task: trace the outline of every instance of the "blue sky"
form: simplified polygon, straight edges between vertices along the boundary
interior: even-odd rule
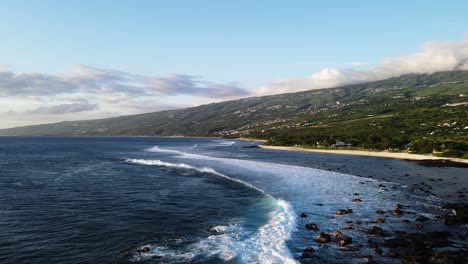
[[[442,41],[463,41],[468,30],[468,1],[376,1],[139,1],[43,1],[2,0],[0,4],[0,65],[15,74],[36,73],[55,75],[73,72],[74,65],[85,65],[93,68],[118,70],[135,75],[158,77],[172,74],[194,76],[203,80],[202,87],[212,83],[233,86],[250,91],[267,86],[274,81],[309,76],[325,69],[362,69],[378,63],[385,58],[396,58],[417,52],[424,43]],[[166,94],[170,105],[190,105],[207,102],[211,100],[185,92]],[[108,112],[98,117],[126,112],[99,106],[100,111]],[[5,108],[17,103],[21,98],[11,98],[10,103],[0,101],[0,107]],[[59,104],[59,99],[41,98],[44,104]],[[36,107],[48,107],[37,103]],[[0,109],[5,112],[16,109]],[[54,121],[62,116],[48,119]]]

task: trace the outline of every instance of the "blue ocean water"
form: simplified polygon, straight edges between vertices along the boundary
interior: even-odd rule
[[[318,224],[323,232],[346,228],[343,218],[333,216],[333,212],[340,208],[352,208],[354,212],[350,219],[364,222],[373,220],[377,209],[391,208],[396,202],[404,201],[415,205],[407,211],[429,215],[438,206],[425,197],[407,194],[404,187],[388,182],[384,183],[393,191],[382,190],[379,181],[348,174],[328,171],[320,167],[327,162],[333,166],[362,167],[361,172],[379,162],[391,163],[395,167],[416,167],[409,162],[374,158],[289,152],[243,147],[258,143],[248,141],[201,138],[115,137],[35,137],[28,138],[6,137],[0,139],[0,263],[294,263],[300,261],[301,250],[308,246],[316,247],[318,256],[327,263],[359,263],[363,256],[355,253],[340,251],[338,245],[318,246],[313,243],[315,234],[303,229],[303,225],[310,221]],[[362,235],[362,230],[357,228],[346,232],[353,237],[353,243],[365,244],[367,237]],[[351,203],[350,198],[357,192],[364,198],[362,204]],[[389,219],[385,226],[402,228],[401,221]],[[298,217],[303,211],[311,216],[306,219]],[[364,248],[360,254],[374,254]]]

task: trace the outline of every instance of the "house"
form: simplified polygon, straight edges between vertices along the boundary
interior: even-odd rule
[[[344,142],[336,142],[336,143],[331,145],[331,147],[347,147],[345,146],[349,145]]]

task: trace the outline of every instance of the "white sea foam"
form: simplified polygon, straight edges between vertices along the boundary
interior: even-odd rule
[[[126,161],[124,162],[146,165],[152,165],[166,167],[186,169],[194,170],[203,173],[209,173],[226,179],[231,181],[236,182],[248,187],[256,190],[262,193],[264,193],[264,191],[244,181],[234,178],[228,176],[223,174],[219,173],[213,169],[208,167],[197,167],[193,166],[183,163],[177,163],[179,164],[166,162],[159,160],[155,160],[133,159],[126,159]]]
[[[234,258],[238,258],[246,263],[295,263],[295,261],[286,245],[286,241],[289,240],[292,232],[296,227],[296,213],[288,202],[280,199],[276,199],[266,193],[266,199],[276,208],[270,214],[268,222],[259,229],[257,233],[252,234],[244,230],[240,225],[222,226],[218,226],[211,228],[221,234],[212,235],[192,245],[190,251],[194,254],[203,254],[207,256],[216,256],[228,261]],[[213,169],[208,167],[199,167],[193,166],[183,163],[171,163],[158,160],[128,159],[125,162],[137,164],[158,166],[183,169],[195,170],[202,173],[208,173],[243,185],[256,190],[265,194],[264,191],[244,181],[219,173]],[[153,249],[145,255],[152,257]],[[154,254],[161,254],[161,249]],[[161,151],[158,147],[156,150]]]
[[[221,146],[231,146],[235,144],[237,142],[233,141],[219,140],[213,140],[213,142],[214,142]]]
[[[211,256],[215,255],[227,261],[237,258],[245,263],[296,263],[289,250],[285,242],[289,240],[292,232],[296,227],[296,214],[289,203],[280,199],[278,200],[268,197],[273,204],[274,202],[276,208],[270,215],[268,223],[262,226],[256,234],[251,234],[238,225],[230,226],[218,226],[217,229],[222,230],[222,234],[212,235],[205,239],[198,242],[191,246],[192,252],[202,252]]]
[[[405,203],[406,199],[411,198],[411,208],[406,208],[408,212],[417,212],[427,207],[427,201],[412,196],[408,197],[400,188],[394,188],[397,184],[340,173],[306,167],[243,159],[216,157],[179,151],[156,148],[151,148],[149,152],[172,153],[171,158],[179,159],[183,162],[188,162],[204,166],[210,166],[221,172],[226,172],[254,185],[259,188],[278,197],[287,199],[293,203],[297,211],[313,215],[315,223],[319,224],[321,230],[328,232],[345,228],[342,217],[329,218],[339,208],[350,208],[355,211],[347,218],[369,223],[375,218],[375,210],[391,210],[396,202]],[[224,232],[216,236],[211,236],[205,241],[200,242],[202,247],[210,248],[218,254],[228,260],[238,256],[246,262],[279,263],[285,262],[291,259],[288,254],[276,249],[272,252],[262,246],[262,227],[256,236],[257,240],[239,239],[229,232]],[[302,233],[294,233],[296,245],[303,247],[310,246],[310,238]],[[362,235],[361,230],[346,230],[347,235],[352,236],[354,242],[364,244],[368,242]],[[385,225],[389,229],[402,228],[400,218],[388,218]],[[326,248],[322,250],[324,255],[335,260],[330,262],[339,263],[343,261],[342,256],[333,254],[333,250]],[[272,233],[272,226],[289,229],[288,224],[279,224],[273,216],[265,227]],[[353,203],[352,199],[357,192],[364,199],[361,203]],[[242,250],[243,246],[256,251],[257,258],[248,250]],[[274,239],[276,244],[277,235],[270,235],[268,239]],[[278,199],[278,211],[283,201]],[[379,184],[383,184],[389,188],[379,188]],[[284,242],[289,238],[279,236]],[[285,256],[286,260],[280,261],[280,256]],[[243,233],[240,229],[236,234]],[[296,220],[303,224],[303,220]],[[363,227],[371,227],[364,224]],[[273,247],[269,243],[267,247]]]

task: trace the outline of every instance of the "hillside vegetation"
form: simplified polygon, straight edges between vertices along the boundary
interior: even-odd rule
[[[248,137],[268,140],[267,144],[292,146],[297,145],[308,147],[327,147],[337,142],[345,142],[354,147],[383,150],[401,150],[410,145],[413,152],[420,153],[440,152],[442,156],[468,157],[468,71],[451,71],[431,74],[411,74],[374,82],[350,85],[342,87],[236,100],[183,109],[89,121],[75,121],[0,130],[0,135],[28,136],[33,135],[122,135],[202,136]]]

